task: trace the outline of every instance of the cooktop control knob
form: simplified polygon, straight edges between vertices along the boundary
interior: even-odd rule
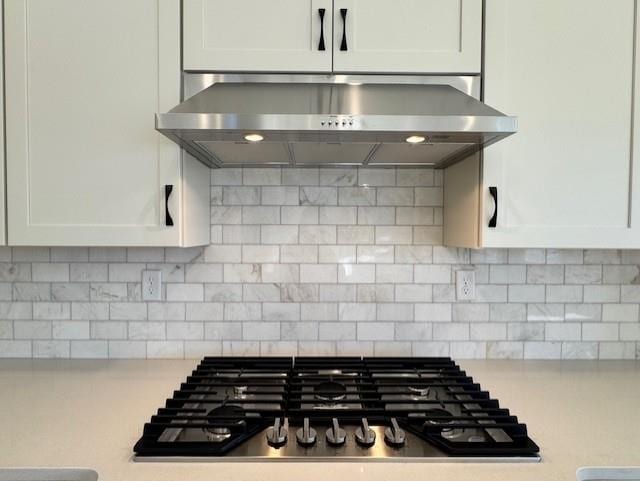
[[[304,418],[303,427],[298,430],[296,434],[296,438],[298,443],[302,446],[310,446],[316,443],[317,435],[317,431],[309,426],[309,418]]]
[[[400,428],[397,422],[396,418],[391,418],[391,426],[385,429],[385,440],[389,445],[398,447],[404,445],[406,439],[406,435],[405,431]]]
[[[346,439],[346,434],[345,430],[340,427],[337,418],[332,418],[332,426],[326,432],[326,438],[328,443],[332,445],[338,446],[344,444]]]
[[[275,419],[273,426],[267,429],[266,437],[268,444],[274,447],[279,447],[286,444],[288,435],[288,419],[284,417],[284,422],[282,426],[279,417]]]
[[[366,418],[362,418],[361,426],[356,429],[355,435],[357,443],[362,446],[369,447],[375,444],[376,437],[376,433],[369,427],[368,422]]]

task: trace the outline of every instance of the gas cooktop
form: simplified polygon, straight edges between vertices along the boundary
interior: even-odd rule
[[[449,358],[299,358],[250,358],[206,357],[144,428],[143,435],[134,448],[136,461],[197,461],[210,460],[239,461],[260,460],[299,461],[303,460],[362,461],[539,461],[539,448],[528,436],[526,426],[495,400]]]

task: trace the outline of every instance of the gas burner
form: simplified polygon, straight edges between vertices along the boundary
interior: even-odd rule
[[[338,375],[352,375],[355,373],[346,373],[346,374],[340,369],[321,369],[316,373],[319,375],[331,376]]]
[[[419,396],[428,397],[431,391],[431,388],[429,387],[407,386],[409,387],[407,388],[410,392],[418,394]]]
[[[233,389],[234,395],[239,398],[241,398],[245,397],[248,386],[244,385],[242,386],[234,386]]]
[[[438,408],[431,409],[424,410],[424,416],[428,418],[423,425],[423,429],[428,432],[438,432],[443,438],[451,440],[458,438],[464,434],[464,429],[460,429],[451,427],[437,427],[437,425],[448,424],[452,424],[455,422],[450,418],[454,417],[452,413],[444,409]]]
[[[436,408],[431,409],[424,410],[424,417],[430,418],[425,423],[425,427],[429,427],[426,425],[448,424],[452,424],[454,420],[448,419],[454,416],[450,412],[444,409]],[[442,428],[441,432],[443,436],[447,433],[454,430],[451,428]]]
[[[326,381],[318,384],[314,387],[314,396],[317,400],[333,403],[345,399],[347,390],[346,385],[333,381]]]
[[[231,437],[231,430],[226,427],[212,427],[210,428],[204,428],[205,435],[209,441],[217,443],[223,442]]]
[[[207,414],[207,422],[213,426],[203,428],[204,433],[209,441],[217,443],[223,442],[230,438],[232,433],[232,426],[244,430],[246,427],[246,421],[243,419],[245,415],[245,411],[242,407],[234,405],[224,405],[213,409]],[[229,419],[231,418],[239,418],[237,419]]]
[[[432,409],[428,409],[424,411],[424,417],[435,417],[436,419],[429,419],[429,420],[425,422],[433,423],[437,423],[452,422],[451,420],[445,419],[438,419],[436,418],[450,418],[454,415],[445,409],[439,408],[434,408]]]
[[[451,442],[464,443],[478,443],[485,442],[489,439],[484,430],[472,428],[443,428],[440,434],[442,438]]]
[[[435,425],[452,424],[455,422],[449,418],[453,417],[452,413],[444,409],[435,408],[424,411],[425,417],[433,417],[424,422],[423,429],[428,432],[439,432],[440,436],[446,440],[453,442],[467,442],[472,443],[483,442],[488,439],[482,430],[473,428],[439,427]]]
[[[443,428],[441,432],[441,436],[445,439],[449,440],[450,441],[454,441],[460,439],[465,433],[465,429],[459,428]]]

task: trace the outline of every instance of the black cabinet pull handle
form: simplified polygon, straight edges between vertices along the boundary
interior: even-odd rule
[[[320,17],[321,22],[320,31],[320,36],[318,50],[320,51],[324,51],[326,50],[325,46],[324,33],[324,18],[326,10],[325,8],[318,8],[318,13]]]
[[[173,185],[165,185],[165,225],[168,226],[174,226],[174,222],[170,213],[169,208],[169,200],[173,190]]]
[[[346,32],[346,25],[347,9],[345,8],[341,8],[340,11],[343,23],[343,30],[340,51],[347,51],[348,49],[347,45]]]
[[[493,214],[489,221],[488,228],[497,228],[498,206],[498,191],[496,186],[489,187],[489,192],[493,199],[495,205]]]

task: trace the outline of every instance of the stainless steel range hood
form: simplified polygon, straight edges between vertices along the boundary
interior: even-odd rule
[[[201,75],[188,81],[206,87],[167,113],[156,115],[156,129],[210,167],[236,167],[242,165],[355,165],[388,166],[392,165],[445,167],[465,158],[481,149],[516,132],[517,120],[485,105],[470,94],[477,93],[479,79],[460,77],[400,77],[294,76],[230,77]]]

